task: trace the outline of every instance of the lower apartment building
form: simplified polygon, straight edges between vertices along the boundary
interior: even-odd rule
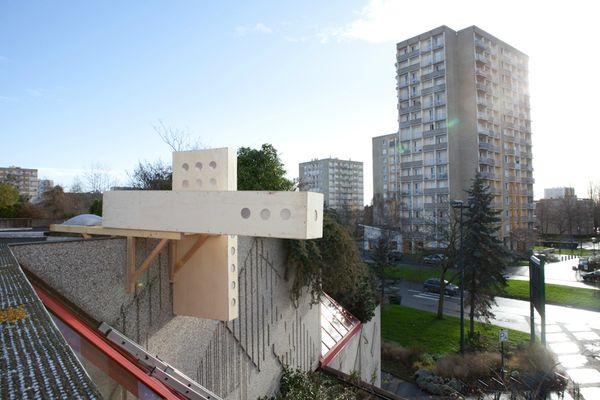
[[[332,209],[339,211],[354,211],[361,210],[364,205],[363,186],[363,163],[358,161],[346,160],[342,160],[335,158],[328,158],[326,159],[316,159],[299,164],[299,177],[301,190],[318,192],[324,194],[325,208]]]

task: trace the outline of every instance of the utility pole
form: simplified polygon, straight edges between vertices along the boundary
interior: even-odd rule
[[[464,327],[464,266],[464,250],[463,227],[463,209],[469,208],[469,205],[464,205],[463,200],[455,200],[451,202],[451,206],[456,209],[460,209],[460,253],[459,257],[460,261],[460,352],[463,356],[465,348]]]

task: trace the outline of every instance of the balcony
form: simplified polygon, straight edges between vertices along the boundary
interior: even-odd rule
[[[398,75],[401,75],[405,73],[414,71],[420,69],[420,63],[415,63],[406,67],[398,69],[398,72],[397,70]]]
[[[480,174],[483,179],[492,180],[496,180],[499,178],[494,173],[488,172],[481,172]]]
[[[447,131],[445,127],[443,128],[439,128],[431,130],[427,130],[422,133],[423,138],[428,138],[439,134],[446,133]]]
[[[445,188],[428,188],[424,189],[424,194],[427,195],[442,194],[446,194],[449,192],[447,187]]]
[[[525,184],[533,184],[535,182],[534,178],[530,177],[524,177],[526,178],[521,178],[521,182]]]
[[[483,55],[484,54],[476,53],[475,58],[475,60],[479,61],[486,64],[489,64],[490,60]]]
[[[474,40],[474,43],[477,48],[488,51],[490,50],[490,47],[482,41],[480,40]]]
[[[482,164],[493,166],[495,166],[495,159],[488,157],[480,157],[479,159],[479,163]]]
[[[497,147],[490,143],[486,142],[479,142],[479,148],[482,149],[490,151],[493,151],[498,152]]]
[[[476,74],[482,77],[490,79],[490,73],[482,69],[478,68],[476,68]]]
[[[507,155],[515,155],[516,152],[515,149],[504,148],[503,151],[504,154]]]
[[[413,57],[414,57],[420,54],[420,49],[419,51],[418,49],[411,52],[408,52],[402,55],[398,55],[397,58],[397,62],[401,62]]]
[[[490,86],[482,83],[478,83],[477,82],[476,87],[478,90],[487,92],[489,90]]]

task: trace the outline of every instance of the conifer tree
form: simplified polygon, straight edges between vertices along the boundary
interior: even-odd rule
[[[474,338],[474,321],[478,316],[488,320],[495,315],[491,312],[491,307],[496,304],[495,296],[503,291],[506,286],[506,281],[503,275],[505,267],[505,260],[508,254],[506,249],[497,236],[500,225],[499,211],[493,210],[491,206],[493,196],[479,173],[476,173],[471,188],[467,191],[469,198],[469,207],[466,211],[464,226],[465,234],[464,238],[465,276],[464,286],[468,292],[467,303],[470,307],[469,314],[469,337]]]

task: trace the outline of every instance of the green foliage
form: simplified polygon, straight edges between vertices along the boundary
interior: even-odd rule
[[[130,184],[133,188],[143,190],[171,190],[172,186],[172,171],[171,166],[165,164],[160,160],[152,163],[148,162],[149,161],[139,162],[132,175],[130,178]]]
[[[294,268],[294,280],[292,286],[292,298],[296,300],[301,296],[304,288],[308,287],[311,292],[314,301],[318,301],[321,290],[330,295],[361,321],[365,322],[371,319],[374,314],[375,304],[372,281],[369,271],[360,258],[356,245],[345,228],[326,212],[323,221],[323,235],[322,239],[306,240],[289,240],[285,241],[288,252],[288,264]]]
[[[14,186],[7,183],[0,183],[0,210],[8,208],[14,206],[19,200],[19,192]]]
[[[474,335],[474,321],[478,316],[488,320],[494,316],[490,309],[495,303],[494,296],[502,292],[507,283],[503,275],[505,260],[508,254],[502,243],[497,237],[497,233],[500,227],[498,216],[499,212],[492,209],[491,204],[493,197],[479,173],[477,173],[468,192],[469,198],[469,207],[465,213],[464,231],[465,287],[468,292],[467,302],[470,308],[469,317],[470,321],[469,334]]]
[[[102,207],[103,203],[102,199],[95,199],[89,209],[89,213],[92,214],[99,215],[97,216],[102,216]]]
[[[312,400],[316,399],[325,400],[353,400],[357,398],[356,392],[353,388],[345,386],[334,378],[325,375],[319,372],[305,372],[288,368],[285,368],[281,379],[279,393],[275,396],[268,399],[271,400]]]
[[[284,166],[279,158],[277,151],[271,144],[263,144],[260,150],[243,147],[239,148],[237,158],[237,169],[238,179],[237,184],[238,190],[256,190],[279,191],[288,191],[293,189],[294,185],[292,181],[285,178],[285,172]]]

